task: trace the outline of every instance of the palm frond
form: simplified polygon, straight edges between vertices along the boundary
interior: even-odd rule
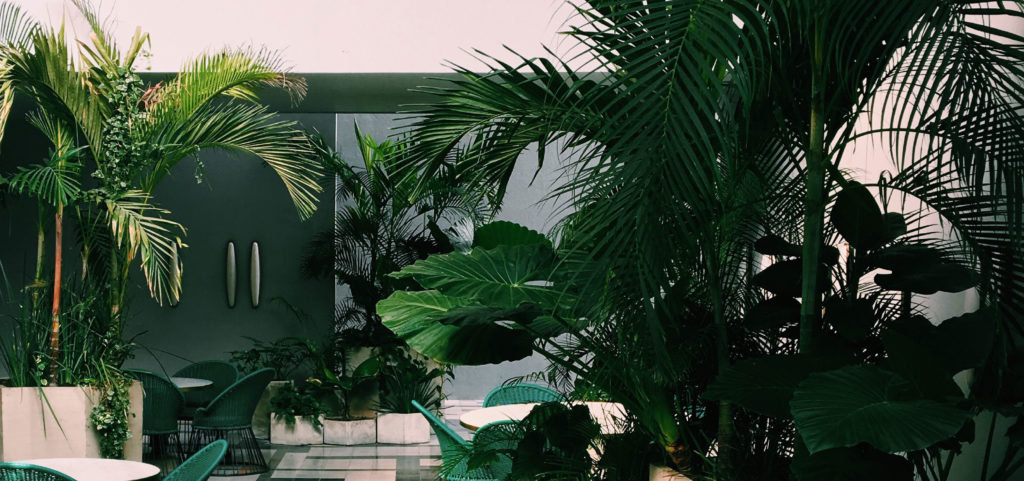
[[[181,266],[172,266],[177,258],[174,253],[176,249],[185,247],[181,240],[186,231],[179,223],[160,217],[169,211],[152,206],[149,194],[141,191],[129,191],[116,198],[110,198],[102,200],[106,208],[107,221],[116,243],[129,251],[130,257],[139,256],[150,294],[160,304],[165,300],[175,302],[180,298]]]
[[[155,120],[153,126],[158,129],[149,133],[150,146],[162,146],[163,152],[154,153],[154,157],[160,159],[153,165],[143,189],[150,192],[164,176],[183,158],[205,148],[220,148],[253,155],[268,164],[282,180],[301,218],[305,219],[311,216],[317,207],[318,194],[323,190],[320,184],[321,170],[320,162],[310,147],[307,136],[295,127],[294,122],[276,120],[261,106],[249,104],[222,104],[205,106],[192,114],[188,121],[183,123],[164,123],[160,120]]]
[[[153,95],[149,111],[155,129],[163,125],[176,125],[188,122],[203,109],[209,107],[214,100],[220,98],[231,98],[254,103],[258,98],[257,89],[261,87],[279,88],[285,91],[297,102],[305,95],[306,85],[304,79],[283,73],[283,62],[277,53],[266,49],[233,49],[200,56],[186,63],[176,78],[160,87]]]

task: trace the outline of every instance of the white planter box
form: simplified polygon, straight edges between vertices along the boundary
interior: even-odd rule
[[[323,442],[327,444],[346,445],[371,444],[376,442],[376,419],[348,420],[348,421],[328,419],[324,421],[324,431]]]
[[[315,426],[311,420],[303,416],[296,416],[293,424],[288,424],[284,418],[272,413],[270,421],[270,440],[272,444],[293,445],[299,445],[322,444],[324,440],[323,428]],[[324,420],[320,415],[320,422]]]
[[[253,415],[252,422],[252,427],[255,437],[262,439],[268,439],[270,436],[270,418],[271,412],[270,401],[282,387],[291,383],[291,381],[272,381],[265,389],[258,402]]]
[[[59,387],[25,388],[0,387],[0,460],[5,462],[38,458],[83,457],[100,458],[99,439],[88,418],[100,397],[98,391],[89,387]],[[142,461],[142,385],[136,381],[129,390],[131,413],[128,422],[131,435],[125,446],[125,460]]]
[[[377,417],[377,442],[385,444],[407,444],[424,443],[430,440],[430,428],[425,418],[420,413],[408,414],[387,413]]]
[[[651,464],[649,472],[649,481],[692,481],[690,478],[666,466]]]

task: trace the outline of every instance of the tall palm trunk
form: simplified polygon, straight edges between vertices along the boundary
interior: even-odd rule
[[[55,241],[54,264],[53,299],[51,322],[50,357],[48,372],[49,380],[51,384],[55,384],[57,380],[58,358],[60,345],[59,341],[60,329],[60,302],[62,271],[63,204],[58,204],[55,216]]]
[[[43,202],[39,200],[38,207],[37,232],[37,244],[36,263],[33,288],[32,291],[33,313],[38,312],[41,307],[41,301],[40,288],[43,284],[44,280],[45,246],[45,227],[43,219],[45,214],[45,206]]]
[[[825,202],[825,183],[826,159],[824,155],[824,101],[823,52],[824,38],[820,27],[816,23],[813,34],[811,100],[809,142],[807,150],[807,166],[805,208],[803,231],[802,268],[802,280],[799,348],[801,353],[809,353],[813,347],[813,340],[819,327],[820,311],[820,301],[818,281],[819,256],[823,240],[823,233]]]
[[[710,293],[713,311],[715,331],[715,344],[718,372],[720,374],[729,367],[730,363],[728,334],[722,288],[718,255],[719,250],[712,234],[705,244],[709,247],[705,253]],[[718,465],[719,475],[724,479],[731,479],[735,461],[735,433],[732,409],[730,403],[726,401],[720,401],[717,435],[718,451]]]

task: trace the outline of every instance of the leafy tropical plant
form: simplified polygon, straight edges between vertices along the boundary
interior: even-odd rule
[[[289,380],[308,359],[309,352],[307,348],[306,340],[295,337],[284,337],[271,342],[264,341],[246,336],[254,345],[248,349],[231,351],[229,361],[236,365],[240,373],[247,374],[266,367],[274,368],[278,380]]]
[[[378,404],[376,410],[382,413],[418,413],[411,401],[416,401],[426,408],[435,411],[440,409],[443,398],[443,383],[444,371],[438,367],[430,367],[426,359],[403,346],[386,349],[380,355],[379,369],[380,391]]]
[[[341,334],[333,343],[320,348],[311,340],[306,340],[307,351],[314,361],[312,375],[306,382],[322,388],[327,399],[328,415],[335,419],[348,420],[355,419],[351,408],[354,395],[365,392],[377,383],[380,370],[380,360],[373,352],[368,358],[352,366],[350,348],[362,346],[348,344]]]
[[[368,135],[363,135],[356,125],[355,132],[362,157],[362,166],[354,167],[341,158],[319,135],[315,137],[314,145],[328,171],[336,175],[338,199],[346,203],[337,211],[333,231],[319,234],[309,245],[302,267],[306,274],[315,277],[334,277],[339,285],[348,286],[351,295],[335,308],[336,331],[354,328],[366,330],[369,345],[383,346],[394,342],[392,334],[381,326],[375,305],[394,291],[411,288],[407,282],[392,278],[387,275],[430,254],[451,251],[455,229],[487,217],[486,203],[457,186],[451,173],[437,176],[417,192],[417,177],[399,171],[396,167],[410,156],[410,146],[407,140],[399,138],[378,143]]]
[[[722,479],[796,476],[802,479],[828,479],[826,468],[843,459],[856,461],[862,473],[887,473],[899,480],[915,473],[888,451],[897,446],[917,453],[967,417],[965,413],[926,409],[917,414],[927,424],[948,414],[941,428],[908,443],[858,438],[872,445],[827,452],[804,422],[792,423],[737,407],[727,396],[712,404],[697,398],[714,378],[732,375],[728,367],[739,359],[801,353],[794,366],[819,365],[816,356],[833,348],[834,326],[852,323],[884,346],[857,351],[857,365],[807,377],[821,387],[845,378],[872,394],[881,383],[902,401],[919,389],[876,369],[916,349],[885,333],[886,324],[916,311],[914,294],[861,294],[864,256],[893,240],[884,236],[897,218],[876,212],[875,196],[900,207],[910,243],[925,244],[941,259],[874,282],[886,290],[941,276],[975,272],[982,305],[994,316],[996,339],[969,394],[976,406],[1007,406],[1017,399],[1010,364],[1019,346],[1022,286],[1014,260],[1024,255],[1020,161],[1021,42],[1019,4],[908,0],[884,4],[825,1],[768,2],[737,0],[716,2],[607,0],[579,3],[581,23],[568,32],[581,45],[575,60],[590,61],[582,70],[544,59],[525,59],[514,65],[484,56],[488,74],[459,68],[460,79],[434,91],[439,97],[413,120],[414,153],[403,166],[429,179],[455,145],[469,146],[460,181],[489,192],[502,192],[522,150],[537,142],[547,146],[559,139],[574,155],[566,164],[567,180],[553,195],[571,199],[554,263],[501,248],[432,258],[403,272],[433,291],[394,294],[379,307],[390,312],[397,333],[416,347],[462,362],[491,362],[502,355],[470,346],[468,332],[518,336],[511,358],[538,346],[535,334],[563,329],[577,334],[571,350],[550,358],[585,375],[638,416],[639,424],[664,451],[668,462]],[[892,160],[891,170],[861,191],[848,173],[853,151],[869,143],[881,150],[879,161]],[[886,312],[869,327],[839,313],[864,311],[869,306]],[[713,439],[719,449],[712,465],[698,462]],[[761,250],[783,260],[761,272]],[[502,276],[467,269],[501,265]],[[847,209],[841,197],[867,207],[864,192],[873,208]],[[700,340],[691,352],[678,347],[690,336]],[[793,319],[785,329],[765,328],[783,317]],[[983,479],[1007,476],[981,468]],[[832,426],[831,434],[840,438],[852,432]],[[890,423],[893,439],[906,426]],[[939,460],[947,465],[958,445]],[[784,283],[783,293],[762,289]],[[707,409],[697,417],[694,402]],[[767,282],[772,275],[789,282]]]
[[[299,387],[293,384],[289,384],[282,387],[270,401],[272,410],[274,414],[284,419],[288,425],[294,424],[297,416],[301,416],[318,428],[322,428],[322,422],[320,418],[326,411],[319,398],[319,389],[311,385],[306,385]]]
[[[168,212],[153,205],[152,194],[157,184],[181,160],[205,148],[221,148],[251,154],[270,165],[285,184],[302,218],[308,217],[315,210],[319,170],[306,136],[290,122],[277,121],[258,102],[257,90],[263,87],[280,88],[299,98],[304,92],[303,81],[280,73],[280,60],[273,52],[238,49],[202,55],[185,65],[182,72],[170,81],[146,88],[133,69],[149,38],[138,30],[126,49],[120,51],[88,2],[74,2],[90,27],[89,39],[77,42],[79,56],[73,55],[63,27],[49,29],[26,19],[15,7],[1,7],[2,24],[17,27],[3,31],[13,35],[0,44],[1,92],[21,92],[40,110],[30,118],[49,138],[54,147],[49,163],[20,170],[9,182],[13,190],[31,194],[48,201],[57,210],[55,239],[60,241],[63,209],[70,202],[80,202],[75,211],[84,240],[97,241],[83,246],[83,266],[102,266],[102,272],[90,271],[110,283],[110,316],[117,321],[124,307],[129,266],[138,258],[152,296],[160,301],[177,299],[180,280],[175,251],[183,246],[184,227],[166,218]],[[91,171],[99,186],[82,190],[82,172]],[[0,119],[5,120],[15,96],[4,93]],[[55,261],[54,297],[59,297],[61,277],[59,257]],[[80,168],[71,155],[77,153],[91,161],[88,168]],[[120,321],[110,327],[120,333]],[[54,326],[59,326],[58,314],[54,313]],[[39,263],[44,258],[40,244]],[[93,231],[102,225],[104,233]]]

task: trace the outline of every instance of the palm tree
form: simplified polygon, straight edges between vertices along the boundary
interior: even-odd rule
[[[180,160],[205,148],[223,148],[253,155],[272,167],[284,182],[302,219],[310,216],[316,208],[320,171],[305,134],[291,122],[278,121],[258,102],[257,88],[270,87],[283,89],[297,99],[305,93],[305,82],[281,73],[281,61],[275,53],[263,50],[237,49],[197,56],[172,80],[145,89],[133,68],[149,37],[138,29],[125,51],[120,51],[87,1],[74,3],[91,27],[89,41],[79,41],[79,60],[74,60],[63,28],[45,28],[23,19],[15,7],[3,6],[4,24],[28,23],[13,32],[23,32],[21,44],[8,37],[0,48],[3,72],[0,82],[4,94],[0,120],[4,120],[13,100],[12,89],[25,93],[42,112],[38,116],[59,127],[71,145],[53,141],[57,159],[67,152],[82,150],[93,161],[92,169],[101,186],[79,193],[86,210],[79,224],[91,224],[86,218],[101,217],[108,230],[106,273],[110,284],[111,327],[116,330],[120,327],[119,315],[127,287],[128,267],[138,256],[152,296],[159,301],[178,299],[180,266],[172,266],[185,233],[182,226],[166,218],[168,212],[153,205],[151,196],[158,183]],[[60,282],[60,257],[55,259],[54,295],[56,311]],[[59,257],[62,205],[58,204],[56,231]],[[55,310],[52,347],[56,349],[60,321]],[[29,186],[30,174],[24,174],[23,190],[42,190],[44,185]]]
[[[446,166],[444,174],[430,179],[426,188],[416,191],[417,177],[398,170],[412,147],[406,139],[400,138],[377,143],[371,136],[363,134],[356,124],[355,133],[362,159],[362,166],[354,167],[341,158],[320,136],[314,136],[313,144],[326,168],[337,177],[337,198],[347,203],[337,210],[333,231],[321,233],[309,244],[302,268],[309,277],[332,277],[350,289],[351,298],[336,306],[335,319],[339,326],[360,328],[374,346],[389,345],[394,336],[382,326],[375,305],[395,291],[410,288],[409,282],[395,279],[387,275],[432,254],[451,251],[453,247],[451,239],[463,223],[478,223],[489,216],[486,202],[479,196],[472,196],[456,185],[452,168]]]
[[[1000,310],[1001,354],[993,354],[995,365],[1016,347],[1007,333],[1020,331],[1022,279],[1015,273],[1022,250],[1021,100],[1024,54],[1014,28],[1020,25],[1019,5],[946,0],[881,2],[799,1],[661,1],[593,0],[577,6],[584,25],[570,29],[593,73],[578,73],[564,63],[525,58],[516,66],[484,56],[488,74],[459,69],[462,78],[435,92],[439,97],[412,125],[417,147],[408,168],[431,175],[449,150],[466,142],[473,167],[462,170],[467,184],[501,192],[522,150],[535,142],[547,145],[560,138],[572,151],[566,184],[552,195],[568,193],[578,213],[570,219],[572,250],[608,264],[613,275],[604,319],[625,334],[616,338],[649,355],[660,379],[686,383],[686,367],[670,344],[687,312],[706,310],[712,332],[715,370],[724,374],[750,341],[762,352],[813,354],[827,331],[822,321],[822,299],[834,286],[817,272],[835,264],[825,213],[839,191],[858,188],[845,172],[855,140],[872,139],[886,147],[894,171],[872,187],[917,200],[943,223],[912,232],[920,237],[941,235],[942,226],[951,225],[957,242],[945,245],[946,253],[982,273],[982,302]],[[764,297],[763,291],[747,287],[761,266],[753,254],[755,240],[772,233],[799,267],[789,279],[799,284],[799,343],[734,335],[745,330],[740,322]],[[688,423],[680,413],[656,413],[677,403],[672,391],[632,390],[645,384],[606,379],[603,387],[637,413],[644,427],[676,463],[682,461]],[[716,407],[720,476],[733,476],[743,454],[736,442],[735,407],[723,400]],[[807,456],[805,446],[776,447],[782,457]]]

